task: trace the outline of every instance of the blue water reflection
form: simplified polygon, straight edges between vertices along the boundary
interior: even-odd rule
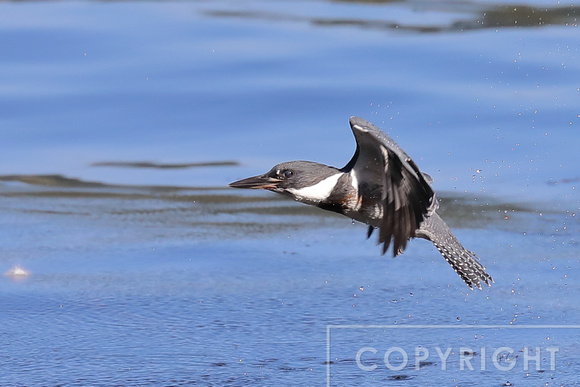
[[[545,182],[575,177],[575,127],[578,123],[578,94],[576,80],[577,39],[569,20],[576,8],[537,9],[540,18],[554,22],[563,13],[560,25],[540,28],[498,28],[464,31],[450,29],[460,19],[491,17],[482,4],[455,10],[408,6],[405,2],[391,5],[305,2],[299,7],[286,3],[245,2],[234,6],[219,2],[114,4],[102,3],[7,3],[3,5],[4,67],[2,102],[4,106],[2,140],[6,148],[1,173],[61,173],[103,181],[140,180],[145,177],[87,168],[92,162],[113,160],[196,161],[224,159],[242,160],[254,169],[263,163],[295,158],[316,159],[340,166],[354,147],[345,123],[349,115],[360,115],[372,120],[396,136],[414,158],[423,157],[422,167],[432,172],[440,189],[479,190],[502,194],[517,194],[521,185],[534,185],[535,189],[524,188],[524,198],[545,187]],[[428,33],[370,28],[351,23],[313,23],[322,16],[339,21],[348,16],[358,20],[392,19],[395,24],[446,24],[448,32]],[[213,172],[199,178],[223,185],[231,176],[215,177]],[[519,14],[490,5],[496,14],[517,19]],[[471,181],[473,169],[485,171],[485,183]],[[529,20],[529,10],[519,18]],[[45,14],[59,14],[48,21]],[[27,22],[18,22],[24,12]]]

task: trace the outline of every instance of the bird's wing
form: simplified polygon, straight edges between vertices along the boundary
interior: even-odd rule
[[[373,211],[369,215],[379,219],[378,225],[379,233],[379,244],[383,243],[383,255],[393,239],[393,256],[404,250],[409,239],[415,237],[415,232],[434,203],[434,193],[424,175],[410,157],[400,148],[396,142],[374,125],[361,118],[351,116],[350,124],[357,143],[357,148],[352,160],[341,170],[345,171],[353,171],[358,184],[360,211]]]

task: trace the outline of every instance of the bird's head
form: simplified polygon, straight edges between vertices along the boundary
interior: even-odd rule
[[[302,193],[309,192],[310,187],[315,187],[330,177],[341,174],[339,170],[333,167],[318,163],[306,161],[292,161],[281,163],[276,165],[268,172],[264,174],[240,180],[229,184],[229,187],[235,188],[254,189],[264,189],[283,194],[293,197],[298,200],[303,199],[312,199],[319,200],[323,198],[317,198],[303,197]]]

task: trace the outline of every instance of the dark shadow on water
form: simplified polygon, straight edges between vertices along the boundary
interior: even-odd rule
[[[210,167],[239,166],[239,163],[235,161],[225,161],[205,162],[183,163],[160,163],[144,161],[139,162],[95,162],[90,166],[103,167],[137,168],[166,169],[183,169],[187,168]]]
[[[481,2],[464,2],[460,3],[440,2],[371,1],[352,1],[341,0],[335,2],[346,3],[364,3],[378,5],[382,4],[387,5],[395,3],[403,5],[407,4],[420,16],[422,11],[441,12],[456,15],[458,20],[444,24],[434,25],[421,24],[420,17],[418,23],[412,24],[406,24],[398,22],[394,19],[396,15],[386,19],[339,18],[312,16],[300,16],[266,11],[220,10],[207,11],[203,14],[211,17],[252,19],[276,22],[285,22],[306,23],[316,26],[338,26],[355,27],[373,30],[402,31],[421,33],[434,33],[457,32],[485,29],[535,27],[540,27],[553,25],[572,26],[577,26],[579,13],[575,5],[552,7],[539,7],[516,4],[494,5]]]
[[[572,184],[580,182],[580,177],[575,177],[573,178],[563,178],[559,180],[553,181],[548,181],[547,184],[549,185],[568,184]]]
[[[68,216],[87,216],[96,211],[100,214],[106,213],[116,216],[131,216],[134,221],[148,221],[153,216],[159,221],[170,223],[175,222],[175,214],[188,213],[188,222],[219,227],[226,225],[241,228],[258,229],[261,222],[267,225],[286,224],[295,227],[312,227],[312,223],[323,222],[333,223],[336,218],[345,219],[339,215],[313,207],[299,204],[282,196],[262,191],[240,191],[223,186],[219,187],[158,186],[150,185],[119,185],[88,181],[57,175],[0,175],[0,198],[11,199],[12,210],[20,213]],[[439,214],[454,227],[471,228],[504,227],[508,220],[512,223],[526,214],[544,213],[549,215],[550,211],[532,203],[520,204],[487,197],[478,197],[441,192]],[[318,221],[304,221],[304,216]],[[345,220],[340,227],[348,226],[349,222]],[[94,207],[95,200],[100,204]]]
[[[86,181],[57,174],[43,175],[21,175],[4,175],[0,176],[0,181],[9,182],[18,182],[33,186],[40,186],[60,188],[81,188],[126,189],[132,189],[152,191],[178,191],[193,190],[197,191],[220,190],[224,190],[228,187],[195,187],[183,186],[131,185],[121,185],[101,183],[101,182]]]

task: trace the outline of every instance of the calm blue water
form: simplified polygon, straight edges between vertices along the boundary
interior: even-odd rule
[[[423,385],[577,385],[580,362],[580,319],[577,296],[580,290],[579,215],[580,40],[576,5],[547,2],[451,2],[209,1],[197,2],[0,2],[0,273],[0,385]],[[442,199],[442,213],[464,245],[479,255],[497,283],[483,291],[469,291],[428,242],[414,241],[402,257],[381,256],[362,225],[264,193],[228,190],[226,183],[265,171],[277,162],[295,159],[313,160],[341,167],[349,160],[355,145],[347,123],[349,115],[360,115],[386,130],[432,176]],[[505,371],[492,364],[491,351],[502,346],[514,349],[515,367]],[[409,363],[397,371],[386,366],[384,353],[397,345],[409,353]],[[541,348],[540,369],[523,369],[524,347]],[[463,346],[474,349],[474,371],[461,370]],[[415,370],[416,347],[428,348],[431,357]],[[446,371],[434,348],[452,348]],[[224,165],[175,168],[175,164],[228,162]],[[378,350],[363,352],[359,364],[378,367],[365,372],[355,359],[361,347]],[[559,347],[552,370],[547,348]],[[28,272],[26,277],[10,275],[17,265]],[[401,364],[400,353],[394,353],[393,364]]]

